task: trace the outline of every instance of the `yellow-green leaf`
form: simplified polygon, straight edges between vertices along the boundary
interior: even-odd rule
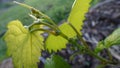
[[[114,30],[112,34],[107,37],[104,41],[104,43],[106,47],[107,48],[108,48],[114,45],[119,45],[120,43],[120,28],[116,29],[115,32]]]
[[[76,36],[76,33],[69,24],[68,26],[68,23],[64,22],[66,23],[64,23],[61,25],[59,27],[62,33],[63,33],[67,36],[69,37],[67,38],[74,38],[72,37]]]
[[[62,50],[60,49],[66,48],[66,44],[68,41],[64,38],[60,36],[55,36],[50,34],[45,43],[46,43],[46,48],[50,51],[48,52],[55,51],[56,52],[58,50]],[[72,27],[69,26],[68,23],[64,22],[66,23],[63,23],[63,24],[59,26],[59,28],[63,34],[64,33],[67,37],[68,35],[68,38],[70,38],[74,37],[76,33],[75,32],[72,28]]]
[[[7,53],[12,56],[13,61],[14,63],[14,67],[17,68],[37,68],[37,62],[39,62],[39,57],[41,56],[41,52],[40,54],[41,50],[45,49],[43,47],[43,37],[41,36],[40,35],[41,32],[32,32],[34,33],[29,32],[29,30],[22,25],[20,21],[16,20],[11,22],[8,24],[8,30],[4,36],[4,39],[7,44],[8,49]]]
[[[49,52],[53,51],[57,52],[57,50],[62,50],[60,49],[66,48],[66,44],[68,41],[62,37],[60,36],[55,36],[51,34],[50,34],[45,43],[46,44],[46,48],[50,51]]]
[[[90,4],[91,0],[75,0],[75,1],[72,8],[71,12],[68,18],[68,22],[72,24],[78,31],[78,33],[79,31],[81,35],[80,29],[81,31],[83,23],[83,22],[85,18],[85,15],[88,10],[89,6],[90,8],[89,2]]]
[[[97,45],[94,51],[96,54],[100,52],[101,51],[106,48],[104,44],[104,41],[100,41]]]
[[[82,27],[83,21],[85,18],[85,14],[88,10],[89,6],[89,2],[90,4],[91,0],[75,0],[75,2],[71,11],[70,15],[68,19],[68,22],[70,22],[78,31],[78,33],[80,29],[81,31]],[[58,50],[62,50],[60,49],[66,48],[66,44],[68,41],[62,37],[60,36],[58,36],[50,35],[47,39],[45,43],[46,43],[46,47],[51,53],[52,50],[56,52]],[[59,26],[59,27],[62,33],[64,33],[68,38],[72,38],[77,35],[76,34],[76,33],[70,25],[68,25],[69,23],[65,23]]]
[[[114,31],[112,32],[114,33],[110,34],[106,39],[105,37],[105,40],[99,42],[95,49],[96,54],[97,53],[101,51],[106,48],[108,48],[112,46],[119,45],[120,43],[120,28],[119,28]]]

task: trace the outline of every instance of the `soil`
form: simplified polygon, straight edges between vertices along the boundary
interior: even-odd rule
[[[83,35],[85,36],[82,36],[86,39],[87,43],[91,45],[90,47],[94,49],[96,46],[96,45],[98,42],[99,41],[103,40],[108,36],[116,29],[120,27],[120,0],[105,0],[95,6],[91,8],[87,15],[86,14],[87,20],[86,18],[83,28],[84,26],[83,31]],[[97,68],[95,67],[99,65],[99,62],[95,59],[94,59],[89,61],[91,64],[92,65],[87,68]],[[120,51],[117,49],[118,50],[114,51],[114,52],[113,58],[117,60],[119,59],[117,58],[120,58]],[[108,58],[107,55],[107,51],[105,50],[103,51],[102,51],[100,55],[106,58]],[[106,68],[120,68],[120,66],[114,66],[116,67],[110,66],[106,66]],[[118,47],[116,48],[120,48],[120,46],[116,46]],[[119,56],[119,57],[115,57],[116,55]]]

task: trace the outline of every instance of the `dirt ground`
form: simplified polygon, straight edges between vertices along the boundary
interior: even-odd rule
[[[94,49],[96,45],[98,42],[99,41],[103,40],[104,39],[116,29],[120,27],[120,0],[105,0],[103,1],[92,8],[90,10],[86,16],[87,18],[84,24],[83,33],[85,40],[86,38],[87,43],[91,45],[90,47]],[[118,60],[119,58],[120,60],[120,46],[114,46],[113,48],[112,46],[110,51],[114,53],[112,53],[114,59]],[[89,62],[90,62],[90,66],[89,64],[87,68],[97,68],[95,67],[99,65],[99,62],[95,59],[91,58],[93,57],[88,57],[88,58],[84,58],[87,59],[89,58],[88,63]],[[100,55],[106,58],[108,58],[106,53],[107,53],[105,49]],[[106,66],[106,68],[120,68],[120,66]],[[79,68],[78,66],[77,68]],[[84,68],[86,68],[85,66]],[[117,56],[119,57],[116,57]]]

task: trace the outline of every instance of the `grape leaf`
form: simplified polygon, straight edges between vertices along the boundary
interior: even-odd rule
[[[47,39],[45,43],[46,43],[46,47],[49,51],[50,53],[52,50],[56,52],[58,50],[62,50],[60,49],[66,48],[66,43],[68,43],[68,41],[62,37],[60,36],[49,35],[49,37]],[[73,31],[72,27],[69,26],[71,25],[67,25],[69,24],[65,22],[64,24],[63,22],[63,24],[59,26],[59,28],[63,34],[64,33],[67,37],[68,35],[68,38],[71,38],[75,36],[76,34],[74,30]]]
[[[45,68],[71,68],[69,64],[61,57],[57,55],[52,55],[52,57],[46,60],[45,64]]]
[[[82,29],[83,22],[85,18],[85,15],[88,10],[89,6],[90,7],[89,3],[90,5],[91,0],[75,0],[75,1],[72,8],[71,12],[68,18],[68,22],[70,23],[76,28],[79,33],[80,31],[80,35],[81,34],[80,30]]]
[[[117,29],[110,35],[104,40],[104,45],[105,43],[106,48],[108,48],[114,45],[119,45],[120,43],[120,28]]]
[[[74,2],[73,7],[71,11],[70,15],[68,19],[68,22],[69,22],[79,31],[77,32],[81,32],[79,30],[83,29],[82,28],[81,25],[82,27],[83,21],[85,18],[86,17],[84,17],[86,12],[87,12],[90,5],[88,4],[92,1],[90,0],[75,0],[75,4]],[[66,47],[66,44],[68,41],[60,36],[58,36],[50,35],[47,39],[45,43],[46,43],[46,47],[51,53],[52,50],[56,52],[57,50],[61,50],[61,49]],[[68,38],[72,38],[72,37],[76,36],[76,34],[74,30],[73,30],[71,26],[68,25],[69,23],[65,23],[60,26],[59,27],[62,33],[64,33]]]
[[[76,32],[74,31],[70,25],[67,24],[69,23],[64,22],[66,23],[64,23],[61,25],[59,27],[62,33],[63,33],[67,36],[69,37],[67,38],[72,38],[76,36]]]
[[[97,53],[106,48],[108,48],[114,45],[119,45],[120,43],[120,28],[117,29],[110,35],[103,41],[99,42],[96,48],[95,49],[96,54]]]
[[[62,50],[60,49],[66,48],[66,44],[68,41],[62,37],[60,36],[55,36],[51,34],[50,34],[45,43],[46,44],[46,48],[47,48],[49,52],[53,51],[57,52],[57,50]]]
[[[29,30],[22,25],[20,21],[16,20],[11,22],[8,24],[8,30],[4,36],[4,39],[7,44],[8,50],[7,52],[10,57],[11,55],[13,60],[14,66],[16,68],[37,68],[37,62],[39,62],[39,57],[41,56],[41,52],[40,54],[41,50],[45,49],[43,47],[43,37],[41,36],[40,35],[41,32],[40,31],[38,32],[29,32]]]
[[[104,41],[100,41],[97,45],[94,51],[95,51],[96,54],[100,52],[101,51],[106,48],[104,44]]]

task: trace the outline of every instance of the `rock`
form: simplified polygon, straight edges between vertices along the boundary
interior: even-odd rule
[[[0,65],[0,68],[13,68],[12,59],[11,58],[7,58],[9,59],[5,59]]]

